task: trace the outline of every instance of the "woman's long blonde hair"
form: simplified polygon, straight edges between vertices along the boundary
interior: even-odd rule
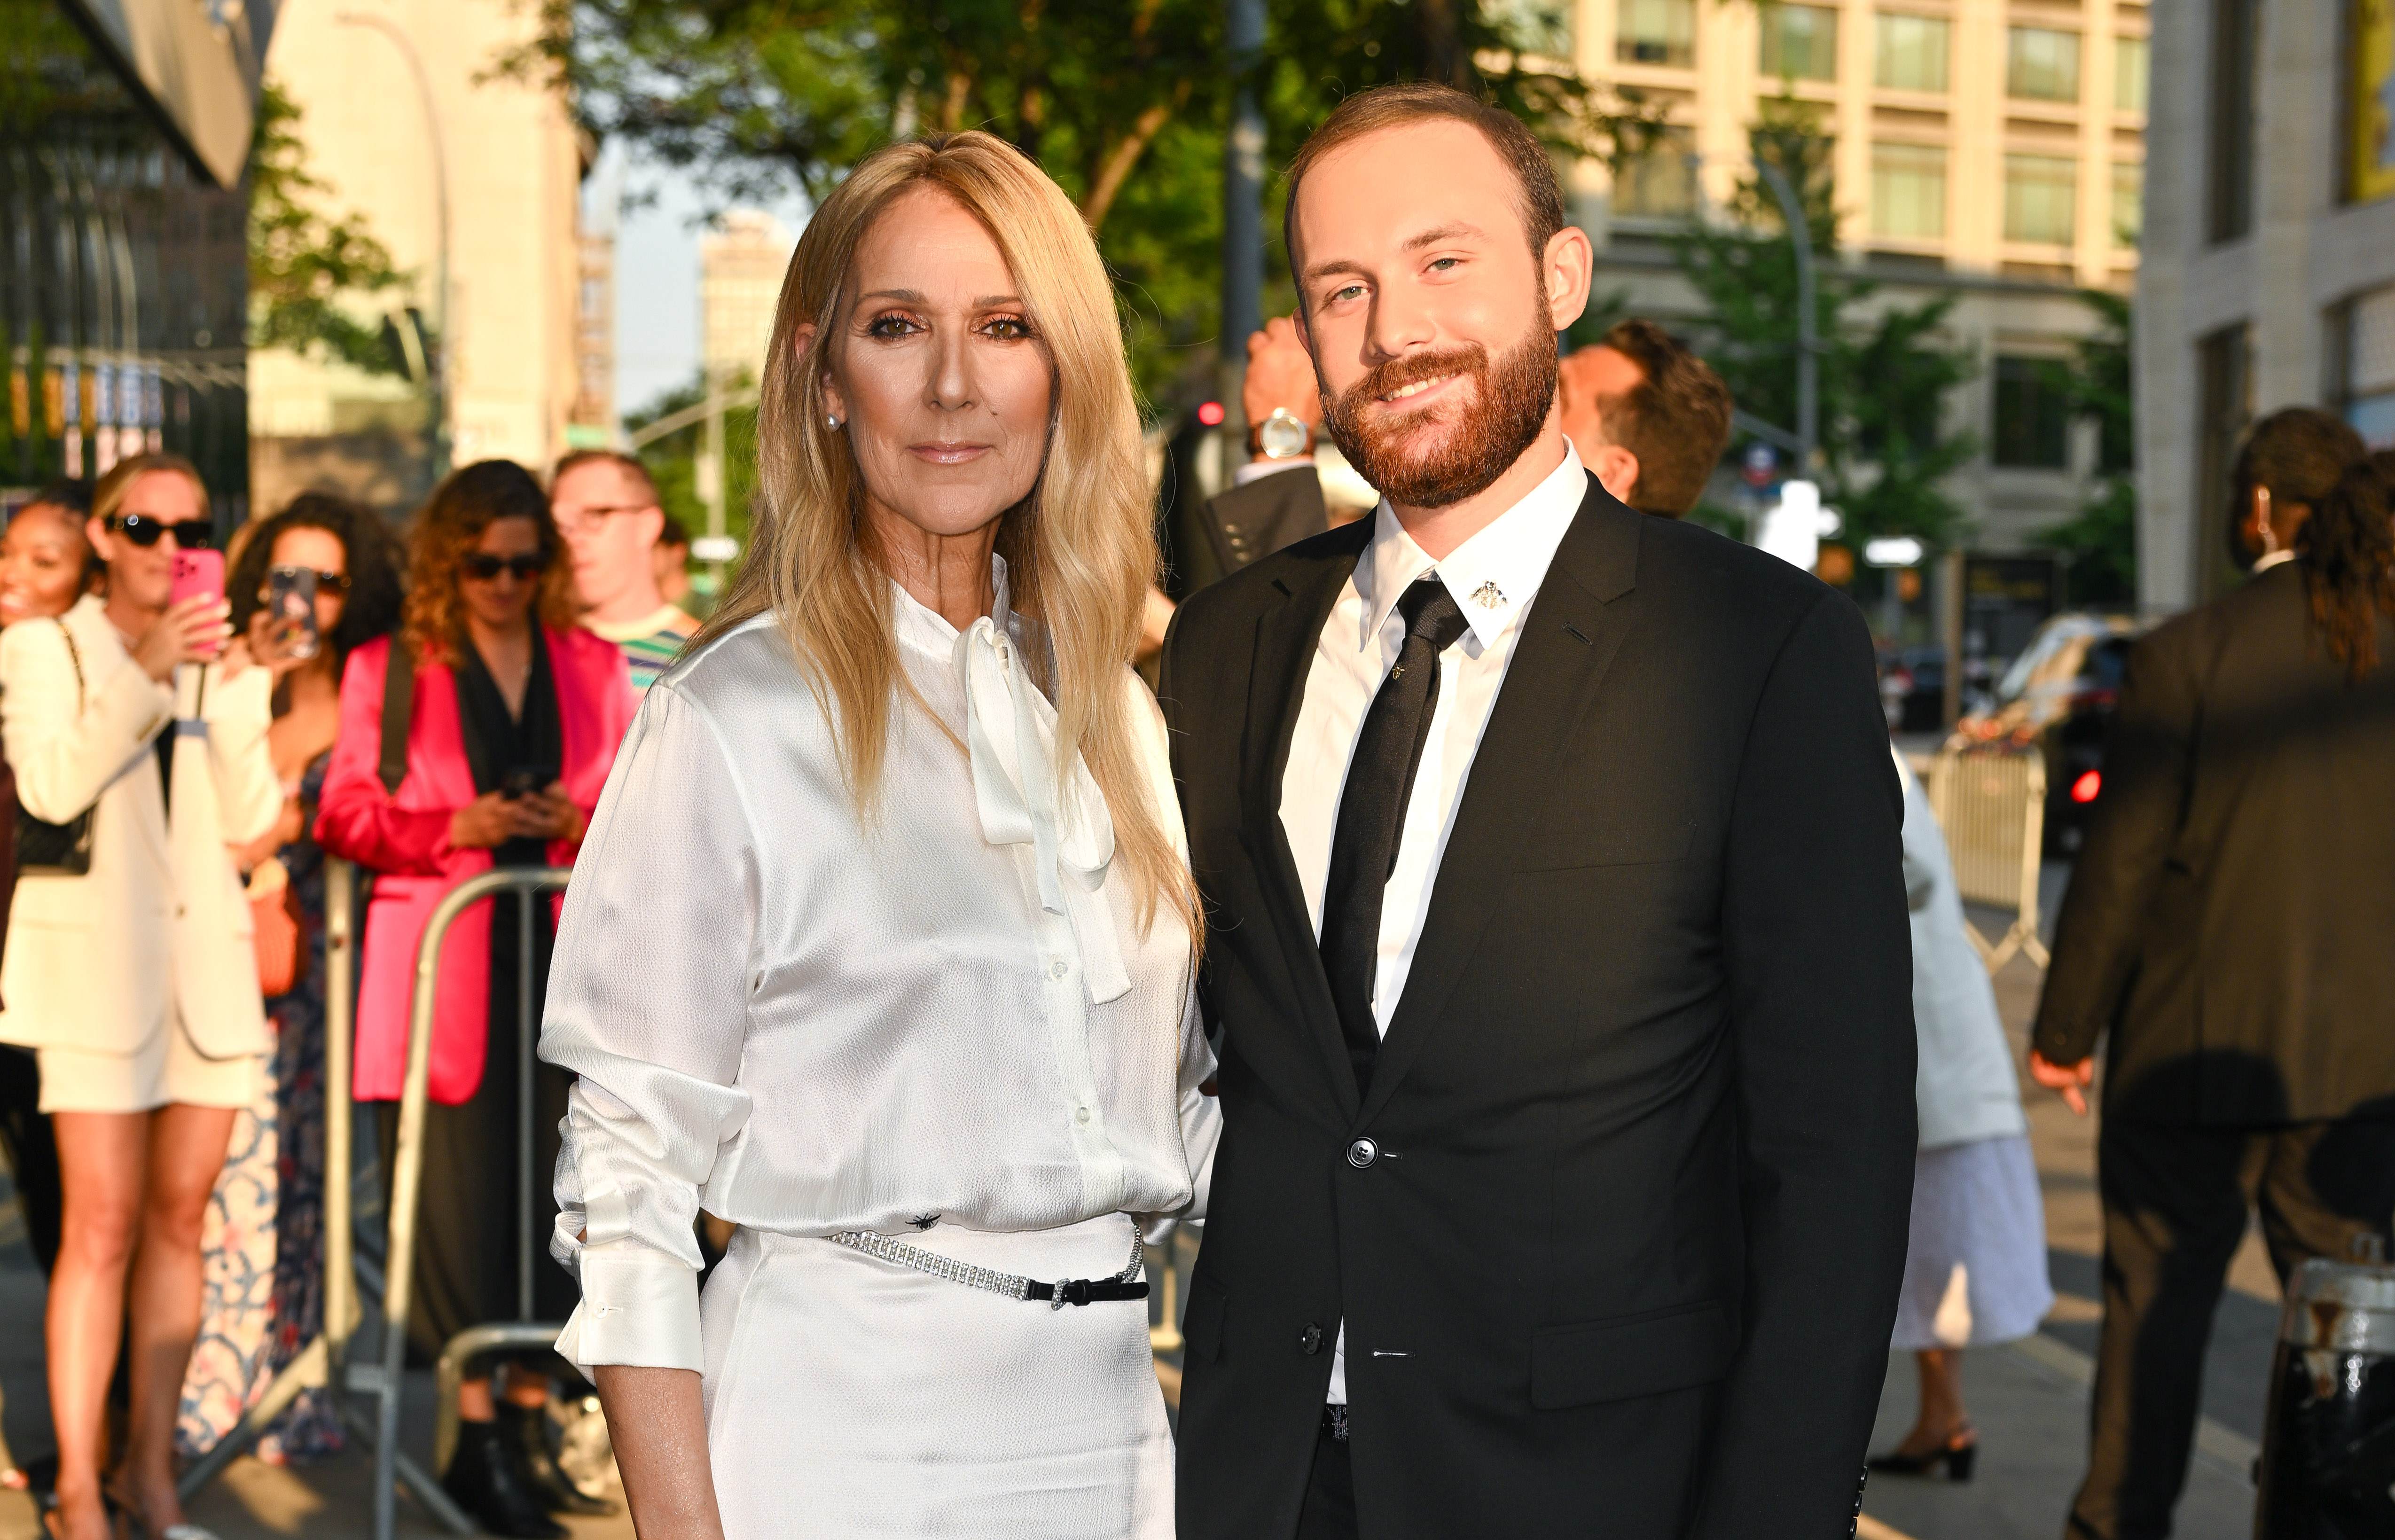
[[[996,547],[1007,562],[1012,607],[1043,629],[1053,652],[1053,678],[1042,678],[1056,705],[1059,770],[1078,752],[1104,793],[1143,929],[1152,924],[1159,900],[1198,924],[1194,887],[1152,801],[1128,683],[1148,588],[1159,568],[1136,409],[1108,277],[1086,225],[1061,190],[1027,158],[991,134],[970,130],[887,146],[866,158],[812,215],[785,277],[762,383],[759,439],[761,493],[745,559],[724,599],[691,649],[761,613],[776,615],[801,671],[829,717],[852,796],[862,812],[875,805],[896,699],[914,696],[899,661],[889,572],[870,536],[861,479],[845,434],[827,427],[822,355],[799,348],[801,327],[813,325],[817,345],[839,347],[854,255],[868,229],[897,195],[920,185],[938,190],[975,217],[992,235],[1052,362],[1054,403],[1045,467],[1028,497],[1002,517]]]

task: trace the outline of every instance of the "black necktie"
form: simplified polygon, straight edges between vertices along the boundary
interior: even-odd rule
[[[1326,888],[1319,946],[1360,1092],[1368,1089],[1381,1038],[1372,1007],[1384,888],[1395,868],[1409,795],[1435,712],[1439,680],[1438,656],[1463,635],[1467,622],[1434,573],[1411,585],[1396,605],[1407,629],[1396,664],[1380,688],[1361,726],[1340,801]]]

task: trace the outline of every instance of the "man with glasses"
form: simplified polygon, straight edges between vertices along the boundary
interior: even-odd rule
[[[636,691],[643,692],[669,665],[698,623],[665,599],[657,580],[655,553],[668,522],[653,481],[637,458],[612,450],[574,452],[559,463],[551,483],[551,512],[570,552],[577,592],[586,608],[585,625],[623,651]]]

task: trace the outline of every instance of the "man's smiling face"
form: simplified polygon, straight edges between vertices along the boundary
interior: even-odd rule
[[[1555,327],[1539,254],[1528,244],[1518,178],[1484,135],[1465,122],[1430,120],[1371,133],[1324,156],[1301,179],[1292,221],[1303,316],[1333,438],[1359,473],[1398,505],[1437,508],[1475,495],[1493,483],[1536,438],[1553,405],[1555,364]]]

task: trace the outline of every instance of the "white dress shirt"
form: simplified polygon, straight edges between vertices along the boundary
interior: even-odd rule
[[[866,817],[853,804],[826,715],[770,616],[735,628],[681,662],[651,689],[618,755],[563,902],[540,1056],[576,1073],[557,1174],[561,1215],[551,1252],[578,1271],[583,1299],[557,1348],[573,1362],[702,1368],[695,1211],[787,1237],[880,1231],[938,1252],[953,1231],[1047,1231],[1111,1215],[1200,1217],[1219,1119],[1198,1087],[1214,1067],[1195,1007],[1188,931],[1168,903],[1143,933],[1103,796],[1079,758],[1054,773],[1054,710],[1027,676],[999,562],[995,613],[960,633],[893,585],[898,655],[923,709],[895,704],[877,799]],[[1124,668],[1152,806],[1178,844],[1181,827],[1160,713],[1135,673]]]
[[[1396,600],[1422,574],[1435,572],[1461,609],[1469,629],[1440,656],[1438,691],[1430,729],[1407,805],[1396,861],[1383,893],[1372,1006],[1379,1029],[1384,1034],[1404,990],[1456,809],[1526,613],[1587,493],[1587,472],[1568,445],[1562,464],[1524,498],[1440,561],[1434,561],[1400,526],[1385,498],[1375,512],[1375,531],[1323,627],[1310,667],[1281,787],[1279,813],[1318,940],[1341,793],[1360,727],[1405,638]],[[1343,1322],[1328,1400],[1345,1402]]]

